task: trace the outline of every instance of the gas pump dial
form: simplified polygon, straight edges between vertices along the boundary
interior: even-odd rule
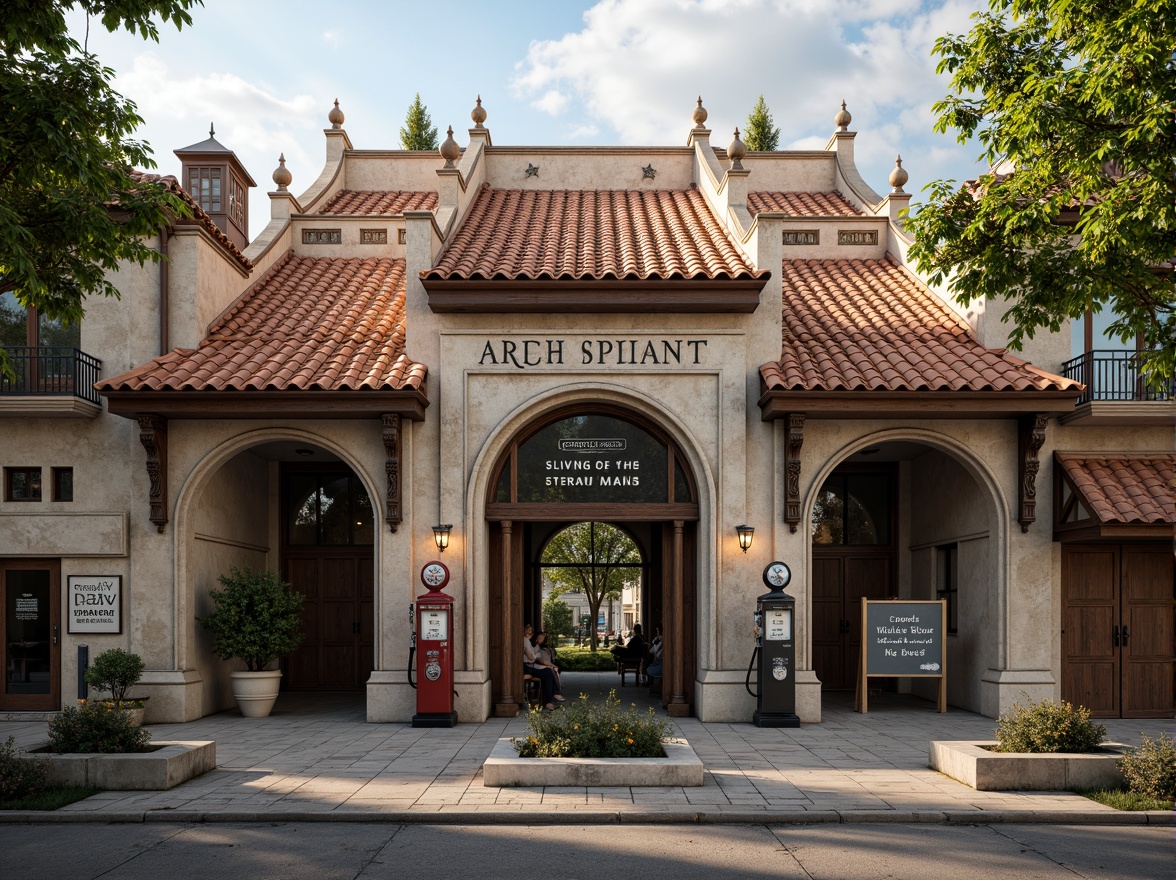
[[[770,589],[777,590],[785,588],[790,581],[791,575],[790,568],[783,562],[779,561],[775,561],[770,563],[764,570],[763,575],[763,580],[766,586]]]
[[[447,567],[442,563],[438,561],[433,561],[426,564],[423,568],[421,574],[422,583],[432,591],[436,591],[444,588],[450,580],[450,573]]]

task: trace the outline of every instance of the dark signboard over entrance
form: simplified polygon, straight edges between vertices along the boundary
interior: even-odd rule
[[[670,500],[667,447],[660,440],[634,424],[609,415],[587,414],[563,419],[546,426],[518,446],[517,502],[575,503],[638,502],[664,503]]]

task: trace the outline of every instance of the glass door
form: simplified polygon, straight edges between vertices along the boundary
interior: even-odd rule
[[[3,678],[0,690],[0,710],[60,710],[60,585],[59,562],[44,560],[0,560],[0,633],[3,637]]]

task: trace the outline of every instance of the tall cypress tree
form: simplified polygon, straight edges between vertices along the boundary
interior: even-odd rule
[[[408,109],[404,126],[400,130],[400,141],[402,149],[417,151],[438,150],[438,135],[437,128],[433,125],[426,106],[421,102],[419,91]]]
[[[751,114],[749,115],[743,137],[744,142],[750,151],[769,151],[776,150],[779,142],[780,129],[773,126],[773,118],[761,93]]]

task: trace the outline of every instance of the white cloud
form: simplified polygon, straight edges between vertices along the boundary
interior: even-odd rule
[[[329,29],[322,34],[322,40],[326,43],[333,49],[337,49],[339,45],[341,37],[341,32],[337,29]]]
[[[695,96],[702,95],[715,145],[725,145],[736,125],[741,128],[761,91],[781,129],[782,144],[823,146],[834,127],[833,118],[844,98],[854,118],[853,128],[860,132],[857,154],[867,178],[879,188],[900,151],[911,168],[912,185],[950,171],[951,141],[932,134],[931,103],[947,93],[948,79],[935,76],[934,39],[945,33],[966,31],[977,0],[945,0],[929,3],[912,0],[602,0],[585,13],[583,28],[555,40],[533,42],[512,83],[513,92],[536,109],[580,129],[598,126],[613,130],[621,143],[678,143],[690,127]]]

